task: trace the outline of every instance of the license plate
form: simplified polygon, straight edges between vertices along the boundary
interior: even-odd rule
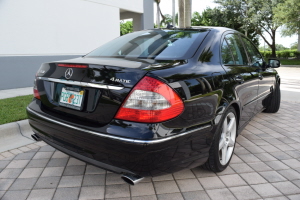
[[[84,95],[84,90],[80,90],[79,88],[71,88],[63,87],[61,93],[60,98],[59,105],[70,108],[78,110],[81,110],[82,106],[83,99]]]

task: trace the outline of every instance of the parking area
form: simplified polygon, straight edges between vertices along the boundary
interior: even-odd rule
[[[281,98],[283,101],[296,102],[300,102],[300,66],[298,67],[281,67],[276,69],[278,72],[281,78]]]
[[[210,199],[214,200],[223,199],[300,199],[300,108],[299,104],[300,98],[300,68],[289,69],[285,68],[278,68],[282,78],[282,98],[281,107],[278,113],[274,114],[259,113],[249,124],[237,139],[236,149],[230,165],[226,170],[220,173],[214,173],[203,169],[199,167],[163,176],[145,179],[135,186],[130,186],[122,181],[119,175],[108,172],[75,159],[56,150],[43,142],[39,142],[8,151],[0,153],[0,199],[7,200],[16,200],[28,199],[33,200],[60,199],[64,200],[73,199],[90,199],[151,200],[160,199],[171,200]]]
[[[136,186],[130,186],[122,181],[119,175],[105,171],[70,157],[41,142],[33,144],[1,154],[0,167],[0,196],[3,200],[12,199],[36,199],[40,200],[47,199],[120,199],[125,200],[130,199],[134,200],[141,199],[145,200],[160,199],[172,200],[189,199],[271,199],[277,197],[281,199],[300,199],[300,108],[297,103],[282,102],[280,110],[277,114],[269,114],[261,113],[254,118],[238,138],[234,156],[229,167],[222,173],[214,173],[204,170],[199,167],[191,170],[187,170],[163,176],[145,179]]]

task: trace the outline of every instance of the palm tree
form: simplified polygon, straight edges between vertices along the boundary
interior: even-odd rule
[[[178,0],[179,14],[179,28],[191,27],[191,10],[192,0]]]
[[[159,28],[160,28],[160,24],[165,21],[165,17],[162,13],[159,5],[161,1],[162,0],[153,0],[156,2],[157,6],[157,14],[156,23],[158,27]],[[160,21],[160,15],[162,17],[162,21]]]
[[[178,24],[179,28],[183,28],[185,27],[184,12],[184,6],[185,2],[184,1],[186,0],[178,0],[178,9],[179,7],[178,11],[179,10],[178,14],[179,12],[178,20]]]
[[[185,0],[184,5],[184,15],[185,27],[190,27],[191,25],[191,13],[192,15],[191,10],[191,5],[192,1],[191,3],[192,0]]]

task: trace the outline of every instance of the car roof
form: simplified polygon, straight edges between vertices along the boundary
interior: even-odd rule
[[[225,27],[209,26],[190,26],[192,27],[184,28],[180,28],[176,27],[170,28],[160,28],[150,29],[153,30],[208,30],[212,31],[214,30],[220,32],[231,31],[235,31],[235,30]]]
[[[193,26],[190,28],[195,29],[208,29],[212,30],[213,29],[221,31],[234,30],[226,27],[209,26]]]

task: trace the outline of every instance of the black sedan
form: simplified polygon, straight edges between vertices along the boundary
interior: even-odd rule
[[[261,111],[272,113],[277,112],[280,106],[280,77],[274,69],[280,66],[280,61],[273,59],[266,63],[256,47],[243,35],[231,29],[211,27],[196,27],[187,29],[157,29],[135,32],[118,38],[79,58],[42,64],[36,75],[33,100],[27,108],[29,122],[34,132],[33,139],[42,140],[59,150],[79,159],[115,173],[119,173],[126,182],[134,184],[146,176],[157,176],[199,166],[203,166],[215,172],[220,172],[227,167],[233,154],[237,136],[254,116]]]

